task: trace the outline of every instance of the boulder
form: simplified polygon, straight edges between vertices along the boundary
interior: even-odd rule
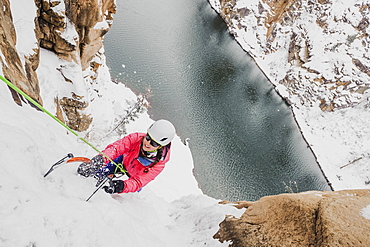
[[[370,240],[369,236],[370,228],[370,220],[364,217],[362,212],[370,203],[370,190],[345,190],[347,191],[324,192],[314,191],[295,194],[284,194],[264,197],[255,202],[238,202],[234,205],[239,208],[247,208],[241,218],[228,217],[220,224],[220,228],[214,237],[222,242],[227,241],[233,242],[228,246],[236,247],[257,246],[345,246],[370,246]]]

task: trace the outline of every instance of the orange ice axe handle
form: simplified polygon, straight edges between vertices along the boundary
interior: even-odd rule
[[[88,158],[84,157],[73,157],[69,159],[65,162],[67,163],[78,162],[82,162],[89,163],[92,161]]]

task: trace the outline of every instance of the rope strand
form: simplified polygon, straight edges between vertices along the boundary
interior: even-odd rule
[[[0,74],[0,79],[5,82],[8,86],[23,96],[30,102],[35,106],[48,115],[53,119],[56,121],[73,134],[78,137],[78,133],[73,130],[64,123],[59,119],[53,115],[37,102],[8,80],[2,76]],[[113,164],[123,173],[127,172],[123,167],[122,165],[118,164],[115,163],[112,159],[107,156],[101,151],[99,150],[85,139],[80,137],[79,139],[81,140],[104,157],[108,159]]]

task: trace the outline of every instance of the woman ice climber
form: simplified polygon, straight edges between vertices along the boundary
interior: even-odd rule
[[[109,145],[102,152],[106,157],[102,155],[98,155],[92,158],[90,163],[82,163],[78,168],[77,172],[84,177],[94,177],[100,181],[104,179],[107,175],[114,174],[120,171],[116,164],[122,164],[128,178],[125,180],[115,180],[108,186],[103,187],[108,194],[119,193],[137,192],[160,174],[164,168],[166,163],[170,158],[170,150],[171,142],[175,135],[175,129],[171,122],[164,120],[158,120],[149,127],[146,133],[132,133],[117,141]],[[109,159],[113,160],[115,164],[111,163]]]

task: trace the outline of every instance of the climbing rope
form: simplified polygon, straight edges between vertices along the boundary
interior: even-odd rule
[[[48,115],[60,124],[70,132],[76,136],[78,137],[78,133],[69,127],[59,119],[53,115],[42,106],[34,100],[24,92],[8,80],[2,76],[0,74],[0,79],[5,82],[8,86],[24,97],[35,106]],[[110,161],[110,162],[116,166],[116,169],[119,169],[122,173],[126,173],[127,171],[123,168],[122,164],[118,164],[114,162],[114,161],[99,150],[85,139],[80,137],[79,136],[79,140],[83,141],[85,143],[104,157]]]

